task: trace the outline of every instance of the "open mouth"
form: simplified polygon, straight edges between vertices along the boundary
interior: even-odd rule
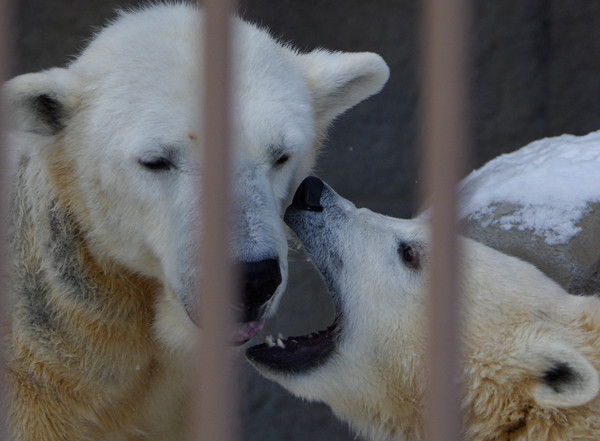
[[[337,316],[333,324],[324,330],[303,336],[290,337],[285,339],[280,334],[276,339],[271,335],[267,336],[263,344],[250,347],[246,352],[247,358],[252,362],[268,368],[274,371],[283,371],[293,373],[305,372],[324,363],[335,350],[339,333],[340,316]]]
[[[336,309],[336,317],[333,323],[327,329],[307,335],[285,338],[280,335],[277,339],[270,335],[266,337],[265,343],[251,347],[246,352],[246,356],[251,362],[274,371],[293,373],[301,373],[322,365],[333,353],[338,343],[343,320],[341,310],[334,294],[334,302]],[[305,216],[317,216],[324,210],[319,201],[325,184],[315,177],[309,177],[304,180],[296,192],[291,205],[286,211],[284,219],[289,226],[298,234],[298,227],[293,219]],[[330,285],[330,293],[335,291],[331,289]]]
[[[278,260],[276,259],[267,259],[263,260],[239,263],[239,271],[242,275],[243,287],[241,288],[242,298],[240,302],[237,306],[237,313],[238,321],[235,328],[230,337],[230,341],[235,345],[242,345],[261,332],[265,323],[264,317],[274,296],[282,282],[282,276]]]

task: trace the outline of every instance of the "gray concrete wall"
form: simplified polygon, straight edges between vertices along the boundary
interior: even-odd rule
[[[316,172],[344,196],[363,206],[394,216],[411,216],[416,209],[419,178],[416,119],[418,100],[418,44],[419,2],[415,0],[348,0],[344,1],[308,0],[244,0],[239,14],[271,29],[274,34],[302,49],[311,49],[319,46],[338,50],[379,52],[392,68],[390,81],[381,94],[366,101],[339,119],[331,132]],[[471,51],[472,138],[470,168],[477,167],[498,154],[514,150],[534,139],[563,133],[584,134],[600,127],[600,3],[596,0],[482,0],[474,2]],[[18,59],[14,73],[23,73],[65,63],[80,49],[93,30],[112,15],[112,9],[142,3],[137,1],[22,0],[18,3],[16,38]],[[241,374],[240,386],[245,440],[348,441],[355,438],[324,406],[297,400],[244,365]],[[292,252],[292,271],[289,289],[277,318],[270,323],[266,332],[303,333],[327,326],[332,318],[331,305],[321,283],[301,254]]]

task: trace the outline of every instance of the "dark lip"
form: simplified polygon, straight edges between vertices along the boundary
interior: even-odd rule
[[[250,347],[246,352],[246,356],[251,362],[276,372],[298,374],[305,373],[324,364],[335,351],[339,335],[341,316],[337,315],[332,325],[325,329],[309,335],[290,337],[286,339],[278,339],[274,346],[270,346],[265,343]]]

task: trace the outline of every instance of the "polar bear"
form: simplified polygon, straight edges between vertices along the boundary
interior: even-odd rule
[[[202,76],[202,13],[193,5],[167,3],[124,13],[97,34],[85,50],[68,66],[15,77],[3,86],[3,97],[10,119],[9,147],[18,153],[13,210],[14,294],[9,355],[10,417],[14,440],[181,440],[185,431],[185,367],[197,318],[194,286],[201,285],[201,270],[195,265],[202,219],[196,193],[201,177],[200,81]],[[264,30],[234,18],[232,108],[233,182],[237,220],[235,238],[229,246],[243,269],[245,288],[237,306],[239,324],[231,340],[239,344],[255,336],[276,308],[287,280],[287,241],[281,216],[290,192],[310,170],[329,124],[341,113],[380,90],[390,74],[384,61],[374,53],[345,53],[320,50],[304,54],[276,41]]]
[[[309,336],[274,339],[268,336],[266,343],[247,349],[247,357],[266,376],[300,397],[324,402],[369,440],[421,440],[426,423],[424,416],[426,383],[425,300],[429,259],[428,227],[425,221],[393,219],[353,206],[316,177],[303,181],[284,217],[304,246],[331,291],[337,312],[334,323],[327,329]],[[600,440],[600,298],[572,296],[530,264],[463,237],[459,242],[462,249],[460,287],[463,296],[460,311],[463,345],[461,372],[464,439],[471,441],[495,440],[500,441]]]

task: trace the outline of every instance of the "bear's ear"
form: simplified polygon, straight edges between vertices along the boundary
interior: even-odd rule
[[[389,67],[379,55],[372,53],[354,53],[332,52],[320,49],[309,53],[299,55],[298,58],[312,96],[313,105],[318,129],[325,129],[335,117],[372,95],[380,91],[387,81],[389,74]]]
[[[547,342],[541,346],[537,346],[522,354],[521,359],[523,366],[532,373],[534,378],[533,397],[539,405],[557,408],[567,408],[581,406],[593,400],[600,391],[600,378],[598,372],[587,358],[578,350],[564,343],[558,342]]]
[[[77,104],[78,90],[78,82],[76,76],[66,69],[55,68],[43,72],[24,74],[7,81],[2,88],[2,94],[10,128],[40,135],[47,136],[55,135],[64,129]]]

